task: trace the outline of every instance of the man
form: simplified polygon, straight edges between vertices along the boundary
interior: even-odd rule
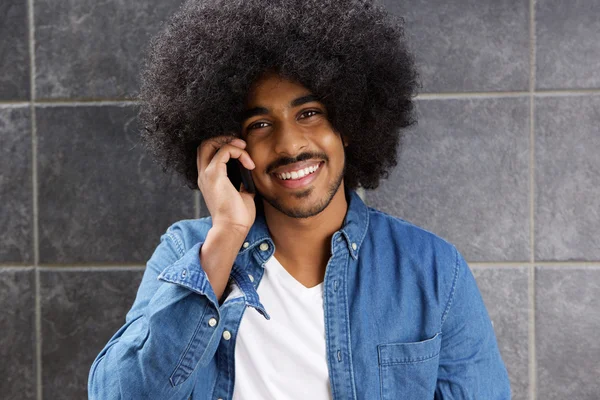
[[[157,157],[200,189],[211,217],[177,222],[167,230],[149,261],[136,299],[123,326],[100,353],[90,370],[89,393],[92,399],[509,399],[511,391],[490,320],[468,265],[453,246],[442,239],[411,224],[367,207],[353,189],[374,188],[395,162],[400,130],[414,122],[412,101],[417,83],[413,62],[404,45],[401,23],[368,1],[348,0],[230,0],[207,2],[187,2],[153,43],[142,84],[140,117],[145,126],[144,140]],[[256,193],[234,186],[226,165],[233,161],[250,171]]]

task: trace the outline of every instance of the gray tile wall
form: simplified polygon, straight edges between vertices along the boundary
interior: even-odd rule
[[[600,3],[596,0],[420,0],[411,2],[381,0],[390,11],[406,18],[407,36],[416,55],[424,87],[417,100],[420,124],[408,131],[398,165],[379,189],[363,193],[368,204],[427,228],[455,243],[470,263],[487,306],[511,380],[514,399],[598,399],[600,349],[594,335],[600,325],[598,298],[600,279],[600,159]],[[87,375],[92,359],[121,324],[133,300],[145,263],[169,223],[206,214],[201,201],[172,176],[163,174],[139,147],[135,117],[140,54],[151,36],[181,1],[122,1],[4,0],[0,6],[0,222],[0,360],[0,396],[4,399],[85,399]]]

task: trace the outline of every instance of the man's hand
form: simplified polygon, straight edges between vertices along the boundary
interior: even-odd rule
[[[212,218],[213,228],[219,230],[224,229],[229,231],[233,229],[242,236],[245,237],[256,217],[256,211],[254,201],[254,194],[247,192],[244,187],[240,193],[232,184],[227,175],[226,163],[233,158],[238,159],[246,169],[253,170],[255,166],[249,155],[245,150],[246,144],[242,139],[231,136],[221,136],[205,141],[197,148],[198,186]]]
[[[245,150],[246,144],[243,140],[229,136],[220,136],[215,138],[204,141],[197,150],[198,184],[212,219],[212,225],[201,248],[199,256],[202,267],[206,274],[216,296],[220,301],[226,287],[234,261],[256,217],[256,210],[254,202],[254,195],[244,190],[240,192],[234,187],[227,175],[227,162],[233,158],[238,159],[246,169],[253,170],[255,166],[249,155]]]

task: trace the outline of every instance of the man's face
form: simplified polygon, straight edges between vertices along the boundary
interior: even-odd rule
[[[246,149],[257,167],[251,173],[257,191],[269,205],[288,216],[296,218],[305,218],[318,214],[327,207],[336,193],[343,188],[343,178],[345,161],[344,148],[341,137],[334,131],[328,120],[325,106],[311,96],[310,91],[301,85],[270,74],[256,82],[246,101],[246,116],[242,123],[242,137],[247,143]]]

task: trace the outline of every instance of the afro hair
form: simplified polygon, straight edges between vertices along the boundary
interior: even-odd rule
[[[413,99],[420,85],[413,57],[407,49],[402,19],[389,14],[379,5],[367,0],[188,0],[165,24],[163,28],[150,42],[141,76],[139,120],[142,128],[142,141],[161,164],[164,170],[173,170],[182,175],[190,188],[197,189],[196,149],[203,140],[228,133],[240,134],[241,116],[247,95],[253,83],[267,71],[273,71],[287,79],[301,84],[315,94],[326,108],[332,128],[348,137],[344,183],[350,190],[360,186],[373,190],[395,165],[402,134],[401,129],[416,123]]]

